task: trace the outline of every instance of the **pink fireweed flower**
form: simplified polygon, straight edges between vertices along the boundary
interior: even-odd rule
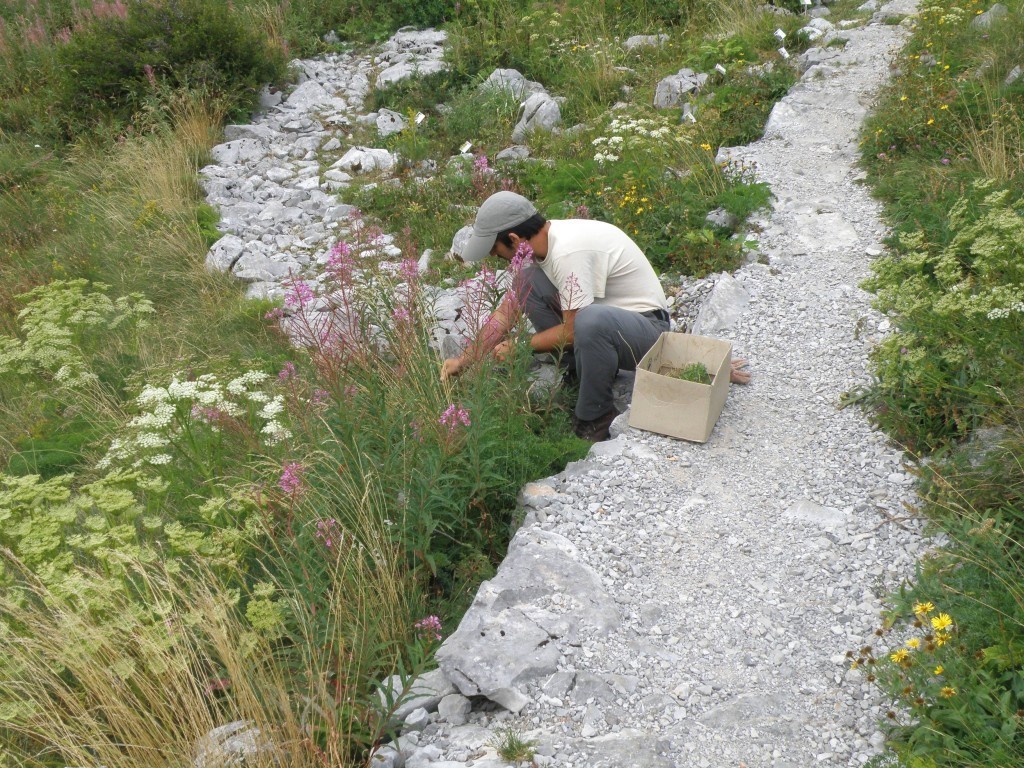
[[[470,415],[468,411],[460,406],[451,403],[438,420],[440,424],[448,428],[450,434],[454,434],[460,424],[466,427],[471,427],[471,422]]]
[[[328,550],[332,550],[342,542],[344,533],[340,525],[336,519],[332,518],[317,520],[315,528],[314,535]]]
[[[489,162],[487,156],[483,154],[477,156],[473,164],[474,171],[479,172],[485,172],[489,170]]]
[[[419,266],[417,261],[413,259],[406,259],[401,262],[400,269],[400,276],[406,281],[411,283],[415,281],[419,278]]]
[[[392,313],[393,319],[398,323],[409,323],[412,319],[412,314],[406,307],[396,307]]]
[[[284,465],[281,476],[278,481],[278,487],[285,493],[293,497],[298,495],[302,490],[304,486],[304,481],[303,477],[305,469],[300,463],[290,462]]]
[[[264,315],[264,319],[269,320],[281,320],[284,316],[284,311],[280,307],[276,307],[269,311]]]
[[[331,393],[324,389],[314,389],[310,403],[315,406],[322,406],[328,402]]]
[[[502,178],[500,185],[502,191],[515,191],[515,181],[511,179],[507,178]]]
[[[443,638],[441,634],[442,626],[440,619],[434,615],[430,615],[414,623],[414,627],[417,631],[417,635],[420,639],[435,640],[439,641]]]
[[[290,307],[303,307],[314,298],[314,294],[312,290],[306,282],[301,280],[295,279],[287,282],[287,287],[285,293],[285,304]]]
[[[277,375],[280,381],[285,381],[296,376],[297,374],[296,366],[291,361],[287,361]]]
[[[575,218],[582,219],[590,219],[590,212],[588,207],[585,204],[581,204],[576,207],[575,212]]]
[[[332,248],[328,256],[327,263],[327,270],[333,274],[335,278],[344,281],[351,277],[355,267],[355,260],[352,254],[352,248],[350,244],[344,241],[338,241]]]
[[[534,253],[531,245],[526,241],[520,241],[517,246],[509,267],[510,272],[517,274],[532,263]]]

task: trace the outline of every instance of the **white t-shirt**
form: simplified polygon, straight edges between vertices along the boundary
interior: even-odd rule
[[[536,263],[559,292],[562,310],[578,310],[593,303],[612,306],[640,313],[658,309],[667,309],[667,300],[654,269],[638,246],[618,227],[604,222],[581,219],[551,220],[548,232],[548,251],[546,257]]]

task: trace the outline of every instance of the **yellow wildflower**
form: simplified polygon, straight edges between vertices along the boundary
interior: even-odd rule
[[[890,659],[894,662],[901,663],[907,659],[910,653],[904,648],[900,648],[890,655]]]
[[[940,695],[944,698],[951,698],[957,695],[956,687],[948,686],[944,686],[940,691]]]
[[[900,101],[902,102],[907,100],[909,98],[905,95],[903,95],[900,97]]]
[[[940,106],[940,110],[947,110],[949,109],[948,105],[944,105],[946,104]]]
[[[931,125],[935,122],[933,118],[929,118],[926,124],[929,125]]]
[[[914,613],[921,615],[926,615],[930,613],[934,610],[934,605],[930,602],[917,602],[913,607]]]
[[[941,665],[939,665],[934,668],[933,674],[937,676],[943,674],[945,668]]]
[[[907,647],[912,648],[910,649],[915,649],[919,648],[920,644],[920,640],[917,638],[912,638],[906,642]]]
[[[944,646],[949,639],[949,635],[941,632],[937,632],[935,638],[935,643],[938,648]]]
[[[952,625],[952,619],[947,613],[940,613],[938,616],[931,619],[931,626],[937,631],[944,630]]]
[[[707,143],[702,143],[700,146],[702,150],[709,151],[711,150],[711,145]]]

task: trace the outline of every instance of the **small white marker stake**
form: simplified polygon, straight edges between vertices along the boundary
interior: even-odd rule
[[[416,114],[414,121],[417,126],[422,123],[426,118],[425,114],[421,112]]]
[[[774,32],[774,36],[780,41],[784,40],[787,34],[780,28]]]
[[[471,142],[467,141],[462,145],[460,146],[459,151],[463,154],[468,153],[472,146]]]
[[[785,47],[780,47],[777,52],[781,55],[783,59],[787,59],[791,57]]]
[[[685,119],[689,120],[692,123],[696,123],[697,119],[693,113],[692,112],[685,115]]]
[[[715,65],[714,69],[723,75],[726,75],[726,69],[721,63]]]

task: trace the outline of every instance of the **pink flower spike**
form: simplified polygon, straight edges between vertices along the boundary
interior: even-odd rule
[[[469,412],[460,406],[451,403],[438,420],[440,424],[448,428],[450,434],[454,434],[459,424],[468,427],[472,426]]]
[[[417,261],[412,259],[406,259],[401,262],[400,271],[402,278],[408,282],[412,282],[418,279],[419,275],[419,266]]]
[[[440,619],[434,615],[430,615],[414,623],[414,627],[417,631],[417,636],[422,639],[431,639],[439,641],[442,639],[441,630],[442,632],[442,625]]]
[[[312,290],[306,282],[298,279],[294,279],[286,282],[285,300],[285,304],[290,307],[303,307],[314,298],[314,294]]]
[[[531,245],[526,241],[520,241],[517,246],[509,267],[509,269],[513,274],[517,274],[532,263],[534,253]]]
[[[302,490],[304,486],[304,481],[303,477],[305,469],[300,463],[290,462],[283,465],[283,470],[278,482],[278,486],[283,492],[293,497],[298,495]]]
[[[294,363],[289,361],[284,364],[284,366],[278,374],[279,381],[285,381],[296,376],[297,372]]]

